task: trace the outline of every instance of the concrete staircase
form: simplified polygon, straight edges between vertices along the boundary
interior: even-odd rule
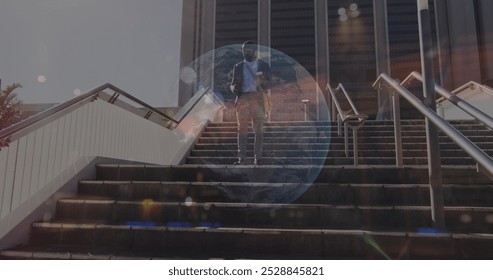
[[[265,130],[265,160],[262,166],[233,166],[236,156],[236,123],[211,123],[202,134],[184,164],[176,166],[127,165],[100,164],[96,166],[98,177],[80,181],[78,196],[58,199],[54,218],[32,224],[30,243],[0,252],[0,257],[8,259],[132,259],[144,258],[189,259],[223,258],[292,259],[493,259],[493,189],[491,180],[477,172],[473,162],[445,136],[441,137],[445,205],[446,231],[440,232],[432,229],[426,160],[424,122],[419,120],[406,120],[403,126],[405,167],[395,167],[393,128],[389,122],[369,121],[359,132],[359,166],[353,166],[353,159],[344,155],[343,138],[336,135],[335,123],[269,123]],[[493,133],[481,125],[463,121],[453,123],[457,128],[490,154],[493,149]]]

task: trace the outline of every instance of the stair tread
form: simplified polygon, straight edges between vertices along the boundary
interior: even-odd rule
[[[357,229],[296,229],[276,228],[234,227],[205,228],[203,227],[171,227],[159,225],[157,226],[135,226],[123,225],[91,224],[69,223],[71,222],[61,223],[37,222],[32,225],[39,228],[44,227],[56,228],[85,229],[106,228],[124,230],[131,230],[148,229],[162,231],[170,231],[203,232],[207,231],[231,233],[256,232],[269,232],[273,233],[292,232],[321,233],[335,233],[358,234],[370,233],[387,235],[392,234],[404,235],[412,233],[412,231],[376,231]],[[490,235],[493,237],[493,234],[485,234]]]
[[[84,184],[108,184],[112,185],[125,184],[131,184],[129,183],[138,184],[143,183],[148,184],[171,185],[178,185],[182,184],[191,185],[204,185],[217,186],[222,184],[241,185],[250,185],[254,186],[257,185],[264,186],[262,185],[281,184],[297,184],[295,183],[267,183],[233,182],[224,181],[218,182],[207,182],[185,181],[138,181],[140,180],[132,181],[128,180],[122,181],[111,181],[91,179],[85,179],[78,182]],[[359,187],[382,188],[412,188],[416,187],[429,188],[429,184],[420,184],[412,183],[408,184],[404,183],[400,184],[388,184],[382,183],[378,184],[364,183],[314,183],[313,186],[323,186],[327,185],[334,186]],[[489,185],[476,185],[472,184],[467,186],[459,184],[448,183],[441,186],[451,188],[455,187],[480,188],[493,188],[493,182],[491,186]]]
[[[62,228],[63,227],[74,229],[81,229],[104,228],[123,230],[148,230],[163,231],[186,232],[218,232],[239,234],[246,233],[291,233],[296,232],[318,234],[336,234],[359,235],[401,236],[406,237],[411,236],[437,238],[443,237],[454,238],[483,239],[493,239],[493,233],[468,233],[440,231],[429,233],[428,232],[424,233],[417,231],[397,231],[389,230],[383,231],[379,230],[357,229],[309,229],[265,228],[247,227],[243,228],[239,227],[220,227],[216,228],[200,227],[185,227],[151,226],[139,226],[117,225],[107,225],[103,224],[99,225],[92,225],[72,223],[59,223],[58,227]],[[50,223],[35,223],[34,226],[45,226],[50,225]]]
[[[416,205],[350,205],[328,204],[312,203],[308,204],[298,203],[283,204],[279,203],[236,202],[181,202],[153,201],[112,200],[100,199],[66,198],[59,200],[59,203],[80,204],[102,204],[106,205],[111,204],[122,204],[139,206],[150,205],[147,207],[165,206],[200,207],[204,208],[215,207],[215,209],[225,208],[258,209],[272,209],[275,211],[279,211],[295,209],[307,209],[311,208],[321,210],[325,209],[344,210],[411,210],[409,211],[418,210],[430,210],[432,206]],[[493,206],[444,206],[444,211],[464,211],[487,212],[492,212],[493,216]]]

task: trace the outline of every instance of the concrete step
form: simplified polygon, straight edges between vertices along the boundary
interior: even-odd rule
[[[291,135],[287,134],[281,134],[275,137],[271,137],[268,135],[264,135],[264,143],[298,143],[308,145],[318,143],[344,143],[344,137],[333,137],[329,139],[326,137],[315,135],[314,136],[295,134]],[[237,143],[237,135],[231,132],[231,136],[219,137],[200,137],[196,140],[198,144],[213,143]],[[359,142],[367,144],[372,143],[394,143],[395,139],[394,135],[388,136],[374,136],[358,135]],[[480,145],[484,143],[489,143],[493,142],[493,136],[468,136],[469,140]],[[403,143],[426,143],[426,136],[403,136],[402,139]],[[439,142],[445,144],[455,143],[448,136],[440,136]],[[248,138],[249,142],[253,143],[254,139],[254,135],[252,133]],[[348,138],[352,143],[352,136]]]
[[[333,156],[329,153],[327,158],[308,154],[302,157],[300,156],[285,156],[281,153],[277,152],[275,157],[263,156],[263,165],[336,165],[354,165],[354,160],[351,153],[349,157],[341,156],[337,157]],[[188,156],[186,162],[188,164],[205,164],[226,165],[230,165],[237,161],[237,156],[232,155],[228,157],[219,156],[213,157],[200,157]],[[358,163],[362,165],[390,165],[395,164],[395,156],[368,157],[362,151],[359,155]],[[476,163],[472,158],[458,157],[443,157],[441,160],[442,165],[463,165],[468,166],[473,165]],[[426,165],[428,161],[425,155],[421,157],[403,157],[404,165]]]
[[[306,192],[297,199],[294,203],[315,204],[328,204],[337,205],[342,204],[364,206],[372,205],[385,206],[411,205],[416,206],[430,206],[430,188],[428,184],[351,184],[315,183]],[[488,207],[493,205],[493,185],[467,185],[445,184],[443,188],[444,202],[446,206],[467,206]]]
[[[271,122],[266,122],[266,127],[281,127],[312,126],[332,126],[337,127],[337,121],[312,121],[308,122],[300,121],[273,121]],[[454,126],[461,126],[465,127],[470,126],[475,126],[484,128],[484,125],[475,121],[469,120],[453,120],[449,122]],[[369,127],[378,126],[391,127],[394,125],[394,121],[389,121],[367,120],[363,127]],[[424,119],[402,119],[400,124],[404,127],[411,126],[424,126],[425,122]],[[213,122],[208,125],[210,127],[232,127],[237,126],[236,121],[230,121],[228,122]]]
[[[313,129],[301,129],[299,130],[280,131],[264,130],[264,137],[316,137],[323,133],[325,137],[330,136],[332,139],[337,137],[340,138],[344,134],[338,135],[337,130],[327,130],[321,129],[317,130]],[[395,138],[393,129],[385,131],[381,130],[368,130],[370,129],[363,130],[359,129],[357,133],[359,138],[374,137],[386,137]],[[230,129],[226,131],[222,130],[211,131],[205,130],[201,135],[201,137],[209,138],[212,137],[224,138],[237,136],[237,129]],[[467,137],[485,137],[489,139],[493,138],[493,132],[485,130],[468,130],[461,132]],[[402,137],[406,138],[411,137],[425,137],[426,133],[424,129],[422,130],[405,130],[401,132]],[[254,136],[253,130],[249,130],[249,136],[252,137]],[[352,130],[347,135],[352,139],[353,135]],[[438,136],[446,137],[445,133],[440,132]]]
[[[239,203],[213,202],[200,203],[196,202],[162,202],[150,200],[136,201],[99,200],[75,199],[62,199],[58,201],[56,215],[52,223],[105,224],[166,226],[176,224],[186,225],[188,227],[228,227],[239,228],[244,227],[298,229],[353,229],[417,231],[421,228],[428,228],[432,226],[430,206],[364,206],[342,205],[301,204]],[[452,232],[490,232],[493,228],[493,207],[445,207],[445,220],[448,230]]]
[[[264,150],[327,150],[327,143],[311,143],[307,144],[293,143],[264,143]],[[196,143],[193,150],[237,150],[237,142],[232,142],[230,143]],[[395,146],[394,142],[365,144],[365,142],[359,142],[358,146],[360,150],[393,150]],[[426,142],[404,142],[403,147],[404,153],[408,150],[426,150]],[[329,147],[330,150],[344,150],[344,146],[343,142],[337,142],[331,141]],[[484,142],[475,144],[480,148],[489,151],[493,150],[493,142]],[[460,149],[456,143],[441,143],[440,148],[446,150]],[[248,143],[247,148],[253,150],[253,137]],[[348,146],[350,150],[354,149],[351,140]]]
[[[321,170],[316,182],[360,183],[372,184],[376,183],[397,184],[428,184],[428,170],[427,166],[407,166],[402,168],[391,166],[369,166],[347,167],[340,168],[334,167],[324,166]],[[491,180],[486,176],[477,172],[475,166],[443,166],[441,170],[442,172],[442,180],[444,184],[457,184],[464,185],[468,184],[487,185],[491,185]]]
[[[204,228],[154,227],[119,225],[92,225],[35,223],[33,227],[33,246],[15,251],[2,251],[0,255],[5,258],[24,258],[29,259],[38,257],[51,259],[55,256],[62,258],[81,258],[102,259],[121,256],[130,256],[130,258],[155,258],[204,259],[213,258],[298,259],[473,259],[493,259],[493,234],[438,233],[424,229],[420,232],[386,232],[359,230],[330,230],[238,228]],[[38,243],[47,244],[41,248],[52,248],[50,252],[36,251]],[[76,248],[65,244],[78,244]]]
[[[85,180],[79,182],[79,196],[83,198],[90,198],[106,200],[120,200],[139,201],[147,199],[164,202],[183,202],[187,201],[200,202],[231,202],[231,198],[223,190],[229,188],[244,188],[248,192],[254,192],[258,189],[273,187],[288,188],[294,186],[287,184],[250,183],[242,182],[183,182],[161,181],[105,181]],[[430,205],[429,196],[430,192],[429,185],[425,184],[354,184],[316,183],[306,190],[294,203],[311,204],[380,206],[412,205],[417,206],[425,206]],[[451,184],[443,186],[445,206],[481,206],[485,207],[493,205],[493,185],[460,185]],[[249,200],[254,203],[259,201]]]
[[[293,157],[316,156],[328,154],[329,157],[346,157],[345,151],[342,149],[338,150],[332,149],[326,150],[283,150],[285,151],[277,150],[264,150],[263,155],[265,157],[275,157],[279,155],[286,157]],[[237,157],[238,153],[236,149],[226,150],[192,150],[190,153],[190,157],[205,157],[209,158],[220,157]],[[364,150],[360,150],[358,154],[363,157],[395,157],[395,150],[391,149],[387,150],[382,150],[366,149]],[[464,158],[469,157],[463,150],[457,149],[450,149],[446,150],[440,150],[441,157],[460,157]],[[425,150],[416,149],[414,150],[407,150],[403,151],[404,157],[427,157],[427,154]],[[253,157],[253,150],[247,150],[247,156]],[[352,157],[353,152],[351,148],[349,151],[349,157]],[[488,153],[493,153],[493,149],[484,151]]]
[[[294,183],[305,182],[312,183],[315,175],[317,183],[391,184],[428,184],[428,170],[426,166],[409,166],[405,167],[387,166],[292,166],[277,166],[273,165],[259,166],[203,165],[190,165],[168,166],[119,164],[97,164],[96,171],[98,180],[137,181],[176,181],[209,182],[272,182],[275,178],[275,183]],[[448,184],[491,184],[491,180],[476,171],[476,166],[446,166],[442,168],[443,183]]]
[[[183,202],[189,199],[196,202],[206,202],[208,201],[221,202],[231,201],[220,189],[222,187],[242,187],[246,183],[222,182],[195,182],[155,181],[108,181],[84,180],[79,182],[78,191],[79,196],[86,197],[90,197],[98,199],[114,199],[137,200],[151,199],[156,201]]]
[[[340,138],[345,134],[343,129],[339,135],[337,128],[331,127],[326,127],[319,129],[311,127],[283,128],[282,129],[265,127],[264,130],[264,134],[272,137],[297,136],[305,136],[322,135],[322,134],[331,138]],[[359,137],[375,137],[379,136],[394,137],[394,130],[383,127],[382,128],[374,127],[363,127],[356,131]],[[237,127],[219,127],[211,128],[207,127],[202,134],[202,136],[207,137],[235,137],[237,133]],[[458,130],[467,137],[476,137],[481,136],[488,137],[492,137],[493,131],[482,128],[460,127]],[[425,137],[426,133],[424,127],[420,128],[416,128],[403,128],[401,132],[402,137]],[[447,137],[445,133],[439,130],[439,137]],[[353,136],[352,130],[349,130],[348,134],[349,138]],[[253,129],[249,128],[249,134],[253,134]]]

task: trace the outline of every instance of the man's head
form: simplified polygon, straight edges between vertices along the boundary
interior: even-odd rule
[[[257,45],[251,41],[246,41],[242,46],[242,51],[244,59],[250,62],[254,60],[255,60],[256,57]]]

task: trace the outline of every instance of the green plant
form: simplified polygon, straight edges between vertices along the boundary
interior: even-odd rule
[[[17,98],[17,94],[14,91],[18,88],[22,88],[22,85],[18,83],[14,83],[7,86],[3,89],[1,89],[0,94],[0,130],[5,128],[15,123],[21,119],[21,113],[20,109],[21,101]]]

